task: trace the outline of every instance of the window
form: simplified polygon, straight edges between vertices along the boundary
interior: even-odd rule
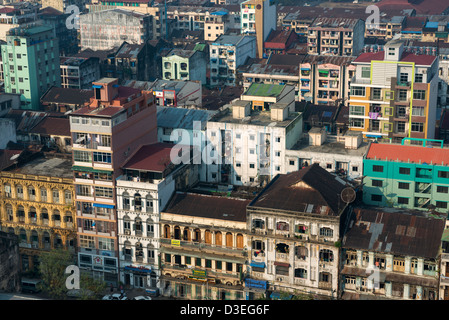
[[[91,155],[89,152],[83,151],[74,150],[73,153],[74,161],[85,162],[92,162]]]
[[[381,98],[381,89],[379,88],[373,88],[372,91],[372,99],[375,100],[380,100]]]
[[[352,106],[352,104],[349,108],[349,111],[350,115],[357,116],[364,116],[365,114],[365,107],[363,106]]]
[[[333,236],[333,230],[329,228],[323,227],[324,228],[320,228],[320,236],[331,237]]]
[[[112,188],[108,188],[95,186],[95,196],[98,197],[112,198],[113,196],[113,190]]]
[[[447,186],[437,186],[437,193],[448,193],[448,189],[449,189]]]
[[[441,178],[449,178],[449,171],[438,171],[438,177]]]
[[[397,122],[396,125],[396,132],[399,133],[405,133],[405,122]]]
[[[19,184],[16,188],[17,198],[22,199],[23,199],[23,187],[20,185]]]
[[[410,175],[410,168],[400,167],[399,170],[399,174],[403,174]]]
[[[405,83],[408,82],[408,78],[409,78],[407,73],[400,73],[400,81],[401,83]]]
[[[377,187],[382,187],[383,185],[383,181],[381,180],[372,180],[372,186]]]
[[[407,99],[407,90],[404,90],[402,89],[398,91],[398,100],[401,101],[406,101]]]
[[[415,82],[418,83],[422,83],[423,81],[423,74],[416,74],[415,77]]]
[[[416,122],[412,122],[411,127],[411,131],[416,132],[424,132],[424,124],[422,123]]]
[[[351,87],[351,91],[350,95],[353,96],[365,96],[365,87]]]
[[[358,119],[350,118],[349,121],[349,127],[354,128],[364,128],[364,119]]]
[[[413,93],[413,99],[420,100],[425,100],[426,96],[426,91],[424,90],[414,90]]]
[[[86,248],[95,249],[95,242],[93,237],[92,236],[80,235],[80,247]]]
[[[364,78],[370,78],[371,72],[371,67],[367,66],[369,67],[362,67],[361,73],[361,77]]]
[[[407,198],[402,197],[398,197],[398,204],[402,204],[407,205],[409,203],[409,199]]]
[[[424,113],[425,108],[423,107],[419,107],[413,106],[412,109],[412,115],[415,116],[425,116],[425,111]]]
[[[373,171],[376,172],[383,172],[383,166],[377,165],[373,165]]]
[[[448,208],[448,203],[446,202],[440,201],[436,201],[436,204],[435,204],[437,208],[446,209]]]
[[[111,153],[94,152],[93,155],[94,162],[109,163],[111,163]]]
[[[53,189],[52,191],[53,203],[57,203],[61,202],[59,200],[59,190],[57,189]]]
[[[379,195],[372,194],[371,197],[371,201],[377,202],[381,202],[382,201],[382,197],[383,196]]]
[[[398,188],[400,189],[409,190],[410,183],[400,182],[398,184]]]

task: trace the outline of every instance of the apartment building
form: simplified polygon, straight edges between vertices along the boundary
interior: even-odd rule
[[[256,38],[252,36],[244,36],[222,35],[210,45],[210,86],[217,86],[228,85],[232,86],[236,84],[236,76],[237,68],[245,63],[248,58],[256,58]]]
[[[348,131],[340,135],[332,135],[329,130],[324,127],[317,126],[312,128],[293,146],[285,151],[285,167],[286,173],[294,172],[308,165],[317,163],[329,172],[336,173],[340,176],[353,180],[361,180],[363,176],[363,171],[364,159],[369,149],[369,142],[363,141],[361,134]]]
[[[245,185],[257,185],[270,180],[278,174],[285,172],[284,159],[286,150],[294,145],[302,134],[302,114],[295,111],[294,87],[287,85],[263,84],[253,83],[239,99],[213,116],[207,123],[206,152],[206,178],[208,182],[222,184]]]
[[[202,31],[207,35],[207,31],[212,29],[205,28],[206,24],[209,26],[215,22],[222,20],[225,21],[228,19],[227,10],[221,7],[217,6],[208,7],[179,5],[181,6],[168,6],[167,11],[167,16],[170,21],[170,31],[177,30]]]
[[[315,55],[307,55],[300,64],[300,80],[299,93],[300,91],[299,101],[305,101],[307,97],[312,103],[319,104],[333,105],[346,104],[349,97],[350,80],[355,74],[355,66],[351,63],[357,58],[352,56],[345,57],[337,56]]]
[[[163,80],[184,80],[199,81],[202,85],[206,84],[206,73],[207,59],[205,53],[197,50],[191,50],[176,48],[172,48],[162,59],[162,70]]]
[[[94,50],[108,50],[120,47],[125,41],[131,44],[143,44],[147,41],[153,39],[153,18],[151,15],[135,11],[132,11],[120,8],[120,9],[101,10],[80,15],[79,24],[80,44],[81,50],[89,49]]]
[[[344,202],[340,195],[345,189],[348,194],[353,192],[352,187],[347,187],[344,181],[322,168],[317,163],[291,173],[278,175],[265,187],[247,207],[247,214],[248,242],[252,243],[248,251],[248,258],[250,262],[249,279],[258,281],[267,288],[266,292],[249,288],[249,296],[254,299],[260,297],[262,293],[270,293],[271,298],[284,294],[293,295],[303,293],[336,298],[338,287],[339,256],[340,252],[339,244],[344,233],[351,209],[349,204]]]
[[[191,300],[244,300],[244,276],[246,271],[247,251],[248,246],[246,232],[246,207],[250,201],[245,199],[207,195],[194,193],[177,192],[160,215],[161,235],[162,295]]]
[[[70,57],[61,57],[60,60],[61,88],[86,89],[90,89],[94,81],[100,79],[100,72],[99,59],[95,57],[86,58]]]
[[[118,271],[119,254],[117,217],[116,180],[121,174],[121,166],[124,162],[140,145],[157,142],[157,130],[156,109],[153,94],[132,88],[119,86],[116,78],[103,78],[93,83],[94,95],[86,105],[70,113],[70,128],[72,136],[73,170],[75,189],[75,198],[78,226],[78,255],[79,267],[107,282],[117,286],[119,280]]]
[[[160,39],[167,38],[169,33],[167,16],[166,13],[166,8],[164,4],[146,0],[110,0],[106,1],[102,0],[92,0],[91,3],[86,4],[87,9],[91,12],[95,12],[120,8],[118,9],[133,11],[151,15],[153,20],[152,31],[153,39],[157,40]]]
[[[341,265],[342,263],[341,280],[342,284],[341,293],[342,299],[433,300],[437,300],[439,292],[439,264],[441,253],[441,241],[446,220],[422,211],[375,207],[373,208],[355,208],[349,231],[345,234],[342,244]]]
[[[241,34],[256,35],[257,51],[257,57],[262,59],[264,51],[264,43],[267,39],[271,31],[272,30],[276,30],[277,16],[276,9],[276,5],[272,4],[269,0],[249,0],[241,2]]]
[[[40,106],[39,99],[46,90],[52,86],[60,86],[61,80],[59,67],[60,65],[58,40],[54,35],[53,28],[46,26],[41,26],[37,25],[29,28],[16,27],[8,31],[6,44],[1,45],[1,50],[4,75],[4,89],[6,93],[14,93],[21,94],[21,109],[29,109],[38,110]]]
[[[188,187],[198,181],[198,167],[191,164],[174,164],[170,159],[170,154],[175,145],[164,143],[157,143],[142,146],[128,158],[122,166],[123,174],[118,177],[116,185],[117,199],[118,240],[120,253],[120,281],[126,285],[152,291],[159,291],[161,270],[160,265],[160,213],[167,205],[173,194],[176,190]]]
[[[436,112],[438,92],[438,57],[433,55],[417,54],[404,50],[404,43],[399,40],[391,40],[385,46],[383,51],[364,53],[352,62],[356,67],[355,76],[351,79],[349,103],[349,126],[351,130],[363,132],[365,137],[376,138],[387,138],[399,143],[404,137],[430,139],[434,137],[435,133]]]
[[[433,207],[437,212],[447,212],[448,205],[449,171],[448,164],[446,160],[449,153],[449,149],[436,146],[430,147],[424,140],[424,145],[388,144],[383,143],[371,144],[364,163],[364,193],[363,200],[365,204],[380,206],[391,206],[411,209],[426,210]]]
[[[222,10],[220,11],[212,12],[208,18],[204,23],[204,41],[214,41],[221,35],[227,33],[228,29],[233,26],[230,20],[234,18],[228,14],[228,10]]]
[[[6,41],[6,37],[7,33],[10,29],[31,24],[37,20],[38,18],[37,14],[38,10],[38,5],[31,3],[23,4],[18,3],[0,7],[0,40]]]
[[[313,23],[309,26],[307,35],[308,49],[309,54],[333,55],[346,56],[357,56],[361,51],[364,45],[365,22],[363,20],[356,18],[326,18],[316,18]]]
[[[75,253],[77,241],[76,230],[77,224],[74,203],[74,189],[70,158],[60,155],[46,156],[38,153],[26,152],[18,155],[0,172],[1,195],[0,216],[0,223],[3,231],[17,235],[19,242],[19,269],[21,273],[34,272],[38,270],[40,253],[60,248]]]

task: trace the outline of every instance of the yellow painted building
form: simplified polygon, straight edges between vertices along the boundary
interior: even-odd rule
[[[67,157],[38,155],[37,157],[32,157],[22,165],[15,164],[0,171],[0,226],[2,231],[16,234],[19,238],[19,248],[22,272],[35,271],[38,265],[38,256],[43,251],[59,248],[75,251],[76,232],[75,208],[73,204],[74,193],[73,176],[71,169],[71,159]]]

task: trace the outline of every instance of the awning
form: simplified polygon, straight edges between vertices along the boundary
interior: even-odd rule
[[[271,299],[279,300],[283,299],[281,300],[292,300],[290,299],[294,296],[293,295],[289,295],[283,296],[281,299],[281,294],[277,292],[272,292],[272,294],[270,296]]]
[[[255,289],[261,289],[266,290],[268,286],[267,283],[267,281],[259,280],[257,280],[248,278],[246,279],[245,280],[245,287]]]
[[[98,88],[100,89],[104,86],[100,85],[92,85],[92,88]]]
[[[93,207],[105,208],[112,209],[116,206],[113,205],[111,205],[103,204],[93,203]]]
[[[102,170],[94,169],[90,167],[74,166],[72,166],[72,170],[77,171],[88,172],[95,173],[112,174],[112,171],[106,171]]]
[[[259,262],[251,261],[250,266],[252,267],[265,268],[266,266],[264,262]]]
[[[290,267],[290,264],[288,263],[279,262],[275,261],[274,264],[274,265],[279,266],[286,267],[286,268]]]
[[[329,72],[329,70],[318,70],[320,74],[321,73],[328,74]]]
[[[144,267],[130,266],[125,266],[124,269],[127,270],[136,272],[147,273],[151,273],[151,268]]]

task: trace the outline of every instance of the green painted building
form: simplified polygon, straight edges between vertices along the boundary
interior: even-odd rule
[[[364,160],[363,171],[364,178],[363,195],[363,200],[366,205],[385,206],[427,210],[433,207],[440,212],[448,212],[449,204],[449,149],[441,147],[434,147],[413,145],[372,143]]]
[[[52,86],[60,86],[61,81],[60,76],[60,65],[58,39],[54,35],[53,27],[48,26],[39,25],[37,26],[12,28],[7,34],[6,43],[1,46],[1,50],[3,65],[5,93],[16,93],[21,95],[21,108],[31,110],[40,110],[40,97]]]

